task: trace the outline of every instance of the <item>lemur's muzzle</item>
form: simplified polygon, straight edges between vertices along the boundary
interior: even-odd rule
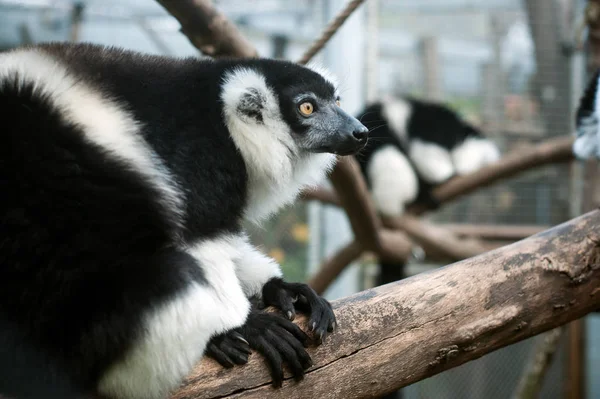
[[[362,150],[368,141],[369,131],[361,122],[344,111],[340,107],[337,110],[337,115],[341,122],[337,131],[333,138],[333,143],[331,143],[332,152],[339,155],[349,155],[354,154]]]

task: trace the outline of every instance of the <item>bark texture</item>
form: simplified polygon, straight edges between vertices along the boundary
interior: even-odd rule
[[[173,395],[172,399],[195,398],[287,398],[354,398],[377,397],[464,363],[505,346],[549,330],[581,317],[600,306],[600,211],[596,210],[519,242],[457,263],[403,280],[358,293],[333,303],[340,327],[322,346],[310,349],[314,364],[303,382],[297,383],[288,378],[281,389],[273,390],[264,360],[254,353],[247,365],[228,370],[221,368],[209,359],[203,359],[178,392]]]

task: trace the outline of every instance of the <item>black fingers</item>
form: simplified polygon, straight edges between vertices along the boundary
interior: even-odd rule
[[[265,334],[265,340],[276,349],[288,365],[294,376],[297,381],[303,380],[304,375],[304,370],[309,367],[312,363],[309,356],[302,345],[287,331],[279,327],[276,327],[271,330],[267,330]],[[309,361],[306,360],[307,357]]]
[[[234,366],[233,362],[228,356],[223,353],[215,343],[210,342],[206,349],[205,355],[212,358],[218,362],[222,366],[226,368],[230,368]]]
[[[295,352],[300,362],[302,368],[302,372],[312,366],[312,360],[310,356],[305,349],[306,345],[301,342],[294,336],[287,331],[283,329],[280,333],[280,337],[286,340],[286,341],[291,347]]]
[[[229,368],[233,367],[235,364],[242,365],[247,363],[251,350],[248,342],[243,338],[239,332],[233,330],[214,337],[208,343],[206,351],[206,355],[214,359],[224,367]]]
[[[270,344],[267,339],[261,336],[256,336],[251,338],[251,343],[254,349],[256,349],[260,354],[264,356],[268,363],[271,374],[273,380],[272,385],[277,388],[281,387],[283,382],[283,360],[276,347]]]
[[[283,363],[286,363],[297,380],[301,380],[304,375],[304,371],[312,365],[312,361],[305,349],[308,343],[308,336],[296,325],[287,319],[276,314],[257,311],[251,311],[246,323],[242,328],[242,334],[249,342],[250,346],[266,358],[269,366],[275,387],[281,387],[283,380]]]
[[[285,319],[280,317],[274,316],[274,320],[278,326],[282,328],[289,333],[305,347],[307,347],[309,338],[307,334],[297,325]]]

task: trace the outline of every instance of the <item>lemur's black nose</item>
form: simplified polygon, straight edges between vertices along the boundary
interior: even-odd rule
[[[364,126],[360,126],[353,131],[353,135],[357,140],[362,141],[366,140],[368,137],[369,129]]]

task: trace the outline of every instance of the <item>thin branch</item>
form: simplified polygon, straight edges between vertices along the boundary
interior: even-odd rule
[[[359,258],[363,252],[363,248],[358,241],[354,241],[345,246],[323,263],[313,277],[307,282],[318,294],[322,294],[329,286],[341,273],[347,266]]]
[[[335,397],[351,399],[369,397],[378,397],[485,355],[500,348],[550,330],[587,314],[600,306],[600,211],[594,211],[542,233],[506,247],[426,273],[359,293],[333,302],[339,328],[323,345],[309,349],[313,362],[304,381],[296,384],[288,373],[282,388],[276,390],[270,386],[270,376],[263,358],[253,353],[247,365],[225,370],[209,358],[203,359],[172,399],[249,398],[285,399]],[[299,316],[296,321],[305,329],[306,320]]]
[[[334,206],[340,206],[340,202],[338,196],[334,191],[321,187],[312,187],[306,189],[301,193],[300,198],[306,201],[314,200],[322,202],[322,203]]]
[[[331,174],[330,179],[338,196],[341,205],[345,210],[348,216],[354,235],[364,248],[379,254],[382,252],[382,246],[378,234],[381,224],[367,187],[365,182],[360,173],[359,165],[353,157],[341,157],[338,161],[336,166]]]
[[[359,258],[365,250],[360,241],[356,240],[343,247],[331,257],[324,262],[316,273],[312,277],[308,283],[317,293],[322,294],[344,269],[350,264]],[[381,229],[378,235],[382,245],[382,253],[386,254],[386,257],[380,258],[387,261],[403,263],[409,258],[415,245],[410,241],[406,235],[401,232]]]
[[[231,57],[250,58],[259,56],[256,49],[238,30],[229,20],[215,9],[209,0],[157,0],[164,8],[178,20],[181,25],[181,31],[187,36],[191,43],[203,53],[213,57]]]
[[[466,259],[487,252],[489,248],[485,246],[479,241],[473,238],[469,239],[460,238],[455,234],[448,230],[420,220],[415,217],[408,215],[397,218],[384,218],[383,221],[386,227],[405,232],[412,239],[422,247],[428,256],[431,251],[438,257],[446,257],[453,261]]]
[[[537,345],[530,361],[526,366],[519,382],[515,393],[512,399],[534,399],[538,398],[547,372],[551,365],[555,354],[559,346],[564,327],[558,327],[544,334],[541,341]]]
[[[551,164],[571,162],[574,158],[572,151],[573,137],[558,137],[537,145],[533,145],[528,148],[521,148],[507,155],[497,162],[471,174],[454,178],[433,189],[433,196],[441,203],[449,202],[461,196],[467,195],[476,190],[490,185],[502,179],[514,176],[525,171]]]

